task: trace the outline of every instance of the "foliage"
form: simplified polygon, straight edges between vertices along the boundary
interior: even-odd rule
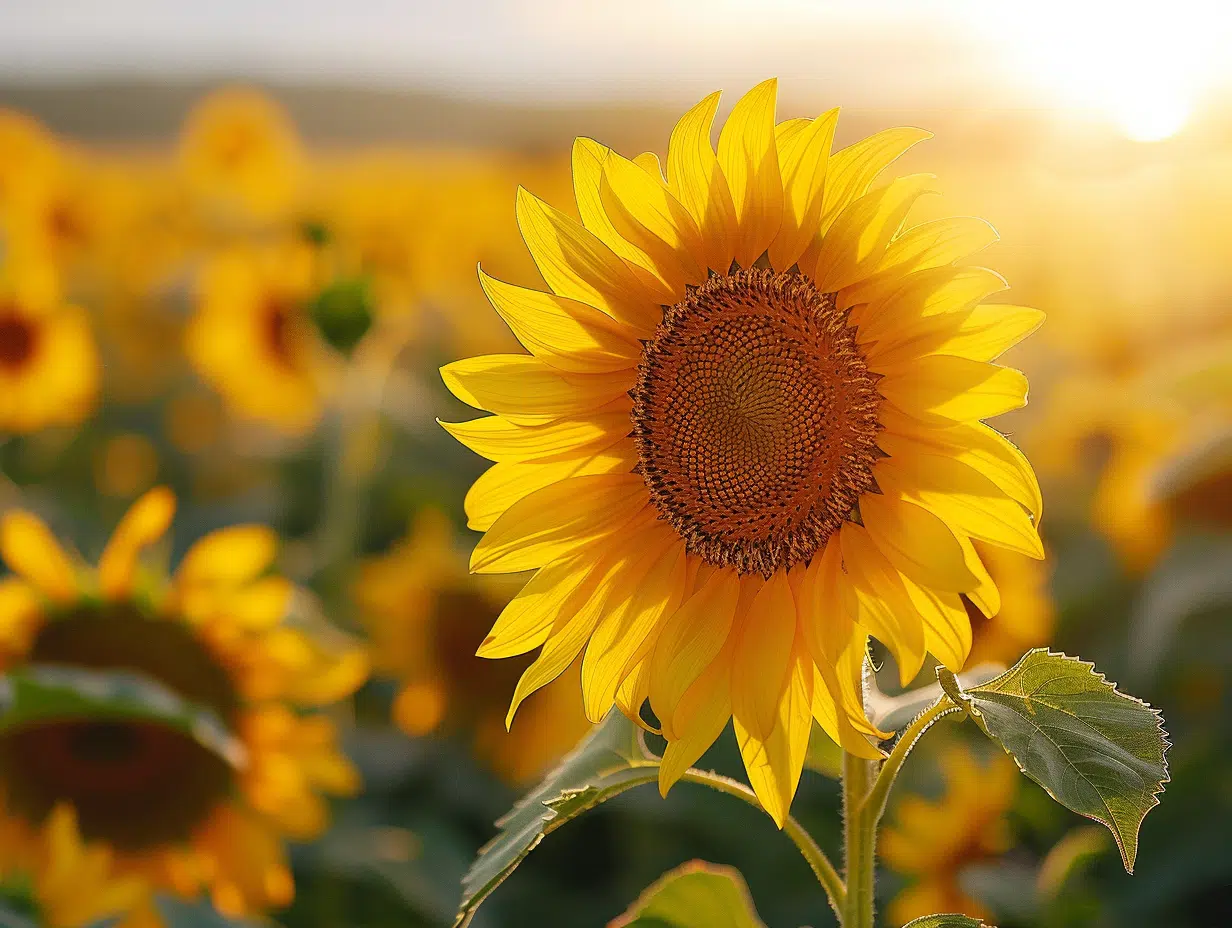
[[[645,891],[623,916],[610,923],[608,928],[766,928],[758,918],[746,884],[737,870],[700,861],[691,861],[665,875]]]

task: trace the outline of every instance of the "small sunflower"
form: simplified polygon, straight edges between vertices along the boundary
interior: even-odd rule
[[[420,516],[410,537],[389,554],[371,559],[361,566],[353,594],[371,631],[376,668],[395,677],[403,683],[394,705],[394,720],[408,734],[419,736],[438,731],[461,731],[472,737],[476,753],[509,781],[520,784],[534,778],[572,747],[591,726],[577,702],[577,667],[531,698],[508,734],[504,724],[508,694],[529,660],[497,665],[474,656],[494,621],[518,589],[504,578],[476,577],[467,574],[465,557],[454,545],[453,533],[444,517],[434,512]]]
[[[200,198],[207,210],[223,218],[270,220],[285,212],[298,192],[303,170],[303,155],[295,128],[284,110],[271,98],[253,89],[231,88],[215,92],[200,102],[189,116],[181,133],[179,158],[188,186]]]
[[[996,239],[987,223],[966,217],[903,227],[910,208],[933,184],[933,175],[912,175],[872,187],[883,168],[929,133],[916,129],[891,129],[830,155],[837,111],[775,124],[776,82],[767,80],[737,102],[713,150],[710,139],[717,93],[687,112],[671,134],[665,176],[654,154],[629,160],[587,138],[574,143],[573,174],[580,223],[520,189],[516,209],[523,237],[551,292],[528,290],[480,275],[491,302],[531,354],[477,357],[443,367],[445,384],[464,402],[497,415],[447,427],[462,443],[496,462],[467,497],[470,526],[487,532],[473,552],[471,568],[482,573],[539,571],[502,614],[478,653],[495,659],[542,648],[516,687],[511,710],[581,657],[584,705],[593,721],[617,704],[634,719],[647,698],[668,742],[659,785],[666,791],[732,720],[751,782],[767,811],[781,825],[796,789],[813,718],[850,753],[880,757],[860,696],[867,634],[884,641],[908,681],[930,652],[954,670],[966,661],[972,634],[962,597],[995,614],[999,596],[971,540],[1043,556],[1032,514],[1041,508],[1035,474],[1014,445],[980,421],[1026,404],[1024,375],[990,361],[1040,325],[1036,309],[982,302],[1006,285],[992,270],[954,264]]]
[[[1042,563],[1019,553],[975,542],[976,549],[1001,594],[1001,609],[994,615],[986,618],[970,600],[964,599],[973,629],[973,640],[967,666],[972,667],[984,662],[1012,665],[1029,649],[1046,645],[1050,641],[1055,622],[1055,608],[1048,589],[1048,572]]]
[[[100,362],[85,311],[64,302],[56,275],[50,266],[37,262],[22,262],[20,266],[0,267],[0,432],[33,432],[52,425],[72,425],[84,420],[94,408],[99,386]]]
[[[159,922],[149,920],[153,910],[148,887],[135,875],[116,875],[113,855],[109,847],[83,842],[75,813],[70,805],[60,803],[53,808],[42,827],[31,835],[24,829],[5,828],[9,823],[0,823],[0,897],[14,896],[34,911],[36,923],[43,928],[88,928],[118,917],[118,928],[156,928]]]
[[[966,914],[975,917],[987,917],[991,914],[963,891],[958,882],[963,867],[1001,855],[1011,846],[1011,836],[1004,817],[1013,802],[1019,773],[1009,756],[998,753],[986,764],[980,764],[968,749],[956,744],[944,754],[945,794],[934,802],[917,796],[908,796],[897,803],[896,822],[884,828],[879,844],[881,857],[890,868],[915,880],[890,903],[889,916],[893,924],[904,925],[910,920],[941,912]]]
[[[320,417],[327,365],[307,309],[319,285],[313,250],[303,243],[290,243],[267,249],[235,249],[217,256],[204,267],[199,284],[197,309],[185,335],[188,359],[240,417],[268,423],[291,435],[308,432]]]
[[[212,709],[242,743],[247,762],[233,767],[189,736],[141,723],[82,720],[31,725],[0,738],[0,822],[34,836],[61,802],[73,806],[85,841],[110,849],[118,875],[138,875],[155,888],[193,897],[205,889],[220,912],[235,914],[287,903],[294,892],[282,839],[310,839],[324,828],[328,811],[320,792],[344,794],[357,788],[356,772],[336,748],[333,724],[322,715],[300,715],[292,706],[322,706],[350,694],[366,676],[366,656],[357,647],[331,653],[286,621],[295,591],[289,580],[268,572],[277,547],[275,534],[262,526],[234,526],[207,535],[189,549],[172,578],[144,568],[140,554],[167,532],[176,505],[173,495],[158,487],[139,499],[121,521],[94,570],[64,552],[43,522],[26,511],[9,512],[0,523],[0,554],[15,574],[0,581],[0,668],[44,662],[101,670],[122,669],[146,674],[189,700]]]

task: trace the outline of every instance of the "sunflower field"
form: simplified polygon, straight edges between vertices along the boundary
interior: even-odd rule
[[[787,74],[673,111],[591,109],[530,124],[514,139],[334,140],[309,137],[278,90],[229,84],[205,90],[154,135],[74,133],[52,107],[0,99],[0,926],[23,928],[335,928],[633,928],[974,928],[1215,928],[1232,923],[1232,290],[1232,136],[1218,119],[1152,146],[1040,119],[921,111],[902,116],[802,93]]]

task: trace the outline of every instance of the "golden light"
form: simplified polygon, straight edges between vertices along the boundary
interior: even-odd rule
[[[968,8],[972,16],[1004,53],[1007,63],[1020,79],[1047,95],[1058,107],[1084,110],[1114,122],[1129,139],[1155,142],[1173,135],[1185,126],[1201,96],[1227,75],[1224,50],[1232,27],[1223,4],[1206,0],[1181,0],[1167,4],[1116,5],[1092,0],[1044,0],[1029,4],[981,4]]]

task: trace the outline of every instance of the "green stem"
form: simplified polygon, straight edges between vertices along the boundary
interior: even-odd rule
[[[876,820],[865,814],[865,804],[877,775],[879,762],[866,759],[844,752],[842,777],[845,844],[845,861],[847,896],[840,920],[843,928],[874,928],[874,879]]]
[[[902,733],[889,756],[882,764],[878,774],[860,809],[861,814],[871,817],[874,829],[884,813],[892,786],[904,762],[915,745],[931,726],[945,716],[960,711],[960,707],[954,705],[947,696],[942,696],[937,702],[918,716]]]
[[[824,852],[805,829],[795,819],[788,816],[782,829],[796,846],[809,865],[826,894],[837,916],[841,918],[846,902],[846,894],[841,877]],[[760,810],[762,807],[754,792],[744,784],[713,772],[690,769],[681,776],[682,781],[703,785],[739,799]]]

